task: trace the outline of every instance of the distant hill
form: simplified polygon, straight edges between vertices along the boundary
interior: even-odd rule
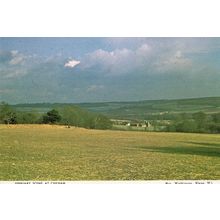
[[[113,102],[91,103],[81,103],[77,104],[69,103],[45,103],[23,104],[18,104],[13,106],[18,110],[27,111],[32,111],[44,113],[50,109],[55,108],[67,106],[78,106],[84,109],[95,112],[101,113],[107,116],[112,118],[131,119],[143,119],[160,115],[171,115],[185,112],[186,113],[192,113],[202,111],[208,114],[218,112],[220,112],[220,97],[207,97],[203,98],[178,99],[172,100],[147,100],[141,101],[119,102]]]

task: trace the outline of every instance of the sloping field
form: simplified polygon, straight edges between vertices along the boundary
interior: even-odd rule
[[[170,133],[136,132],[122,131],[112,131],[90,130],[79,128],[67,128],[63,126],[39,125],[0,125],[0,180],[107,180],[188,180],[215,179],[220,180],[220,135],[198,134]]]

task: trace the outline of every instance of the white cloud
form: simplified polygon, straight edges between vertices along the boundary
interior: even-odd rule
[[[0,89],[0,94],[5,94],[12,93],[13,90],[11,89]]]
[[[9,53],[11,53],[11,60],[9,62],[10,65],[15,65],[22,64],[26,57],[21,53],[20,54],[17,50],[13,50]]]
[[[148,44],[144,43],[146,44],[141,45],[136,51],[138,55],[144,55],[148,54],[151,50],[151,48]]]
[[[92,66],[97,64],[108,65],[113,65],[117,64],[120,60],[125,59],[127,59],[132,53],[132,51],[125,48],[123,49],[117,49],[113,51],[107,51],[100,49],[97,50],[91,53],[87,54],[86,58],[86,62],[85,65],[88,66]]]
[[[116,49],[112,51],[108,51],[101,49],[96,50],[91,53],[87,54],[85,58],[82,62],[82,68],[89,68],[97,65],[104,70],[105,73],[117,74],[121,74],[126,73],[142,65],[147,63],[146,61],[148,60],[151,52],[152,51],[150,46],[146,44],[143,44],[138,48],[134,50],[129,49],[125,48],[120,49]]]
[[[112,51],[108,51],[101,49],[96,50],[91,53],[87,54],[82,61],[82,68],[95,68],[100,71],[104,74],[119,75],[133,73],[138,74],[139,72],[148,74],[174,72],[183,71],[187,71],[191,69],[195,66],[192,60],[188,57],[186,52],[173,45],[167,48],[167,44],[163,49],[160,45],[150,45],[144,42],[142,45],[133,50],[126,48],[120,49],[116,49]]]
[[[176,51],[175,55],[174,55],[176,59],[182,58],[182,53],[179,49],[178,51]]]
[[[28,73],[27,69],[20,68],[16,69],[7,68],[7,70],[0,71],[0,76],[6,79],[8,78],[12,78],[26,75]]]
[[[146,45],[142,45],[141,47],[134,51],[126,48],[121,49],[117,49],[113,51],[107,51],[100,49],[97,50],[87,55],[87,57],[91,63],[91,66],[94,62],[94,64],[98,62],[100,63],[100,62],[104,64],[118,64],[125,61],[129,60],[130,58],[134,59],[135,56],[140,56],[144,55],[149,52],[150,48]]]
[[[9,61],[10,66],[11,65],[16,65],[22,63],[24,61],[24,57],[22,56],[17,56],[13,58]]]
[[[158,70],[160,72],[174,71],[181,70],[186,70],[192,67],[192,60],[184,56],[184,54],[179,50],[178,50],[173,53],[169,54],[164,54],[155,62],[156,70]]]
[[[182,53],[182,52],[178,50],[174,55],[174,56],[171,57],[166,61],[168,65],[175,65],[181,67],[189,67],[191,65],[191,61],[190,59],[185,57]]]
[[[78,61],[73,59],[71,60],[70,60],[64,64],[64,67],[73,68],[77,65],[80,64],[80,61]]]
[[[18,53],[18,51],[16,50],[12,50],[11,52],[12,56],[16,56]]]
[[[12,78],[22,76],[27,74],[28,73],[28,69],[32,66],[33,62],[33,58],[30,56],[28,56],[16,50],[12,50],[10,51],[0,51],[0,77],[5,78]]]
[[[102,85],[91,85],[87,88],[87,92],[94,92],[98,90],[102,89],[105,87]]]

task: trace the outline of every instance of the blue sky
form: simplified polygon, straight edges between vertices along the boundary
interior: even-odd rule
[[[220,96],[220,38],[0,38],[0,101],[5,101],[11,103],[58,102],[91,102],[166,99],[215,96]]]

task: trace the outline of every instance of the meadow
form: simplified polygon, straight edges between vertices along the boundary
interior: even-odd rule
[[[157,132],[120,131],[108,130],[96,130],[72,127],[53,125],[0,125],[0,180],[4,181],[27,180],[134,180],[220,180],[220,135],[214,134],[169,133]]]

